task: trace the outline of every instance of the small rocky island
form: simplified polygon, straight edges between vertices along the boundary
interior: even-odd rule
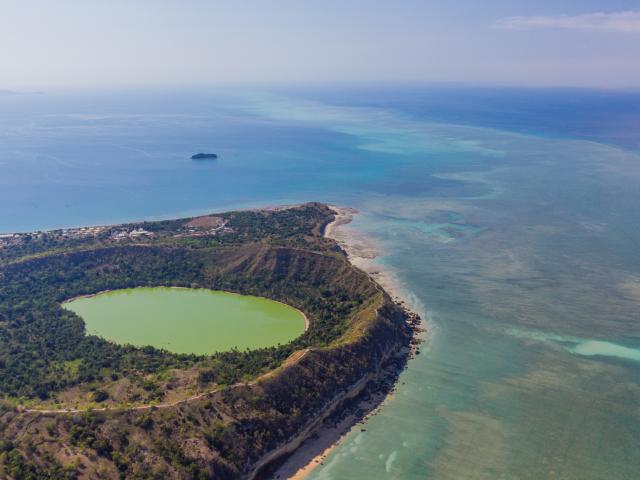
[[[191,156],[191,159],[194,160],[213,159],[217,159],[218,155],[214,153],[198,153]]]

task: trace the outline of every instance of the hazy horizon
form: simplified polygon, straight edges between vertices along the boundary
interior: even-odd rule
[[[7,88],[0,88],[0,95],[40,95],[50,93],[67,93],[124,91],[137,92],[145,91],[152,92],[168,91],[172,90],[179,91],[249,91],[264,92],[294,89],[303,91],[317,89],[321,90],[378,89],[404,88],[461,90],[473,89],[478,91],[496,89],[530,90],[534,91],[557,90],[611,93],[622,93],[633,94],[640,93],[640,84],[636,86],[594,86],[555,84],[547,84],[541,85],[524,83],[492,82],[464,82],[460,81],[422,82],[402,82],[398,81],[378,82],[354,81],[337,82],[293,82],[275,81],[253,82],[203,83],[173,83],[161,84],[157,83],[101,84],[36,85]]]
[[[356,0],[347,4],[335,1],[295,2],[291,0],[255,2],[249,6],[227,1],[174,1],[107,2],[62,0],[54,3],[33,0],[5,2],[0,23],[1,61],[0,89],[18,90],[83,87],[192,86],[331,84],[469,84],[547,87],[581,87],[603,89],[640,89],[640,9],[636,1],[616,0],[605,3],[596,1],[538,2],[492,0],[483,3],[466,0],[452,4],[411,0],[401,2]]]

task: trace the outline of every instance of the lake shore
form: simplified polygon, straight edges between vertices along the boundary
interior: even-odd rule
[[[147,287],[132,287],[135,288],[168,288],[173,289],[196,290],[206,290],[223,293],[248,297],[254,297],[271,301],[285,306],[290,308],[294,308],[302,317],[304,321],[304,333],[310,328],[310,321],[307,315],[301,310],[297,308],[280,301],[266,297],[262,297],[253,295],[244,295],[237,292],[234,292],[222,290],[214,290],[200,287],[196,288],[177,286],[165,286]],[[94,293],[75,296],[60,303],[63,307],[67,304],[79,299],[90,298],[110,293],[116,292],[119,290],[105,290]]]
[[[375,415],[382,404],[392,396],[395,390],[394,386],[401,370],[392,366],[380,375],[382,386],[366,392],[354,400],[341,415],[336,415],[305,441],[273,472],[270,478],[277,479],[303,480],[325,461],[327,457],[358,424],[362,424],[371,416]],[[335,213],[335,219],[325,227],[324,236],[335,240],[346,253],[351,263],[371,276],[395,301],[406,309],[407,302],[399,282],[392,271],[381,269],[373,260],[380,255],[380,250],[373,240],[355,229],[347,227],[358,213],[354,208],[329,206]],[[411,314],[417,321],[413,326],[417,338],[423,330],[419,325],[420,317],[415,314]],[[416,339],[411,352],[403,352],[413,356],[420,340]]]

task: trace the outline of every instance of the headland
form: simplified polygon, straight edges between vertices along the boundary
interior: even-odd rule
[[[3,474],[11,468],[40,477],[68,473],[70,478],[136,478],[151,474],[169,478],[265,478],[292,452],[318,450],[323,444],[304,443],[329,424],[345,430],[383,400],[409,357],[420,319],[392,298],[378,282],[352,264],[343,248],[324,233],[334,231],[342,216],[325,205],[313,203],[288,208],[231,212],[195,218],[100,227],[87,231],[58,231],[13,235],[10,247],[0,249],[0,322],[9,334],[1,338],[0,409],[3,437]],[[310,326],[303,334],[288,344],[253,350],[232,350],[208,356],[177,354],[151,347],[121,346],[86,333],[82,319],[60,307],[64,300],[82,295],[141,286],[204,288],[264,297],[290,305],[306,314]]]

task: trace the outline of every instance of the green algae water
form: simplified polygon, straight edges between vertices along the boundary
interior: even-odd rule
[[[305,319],[301,312],[290,306],[264,298],[211,290],[158,287],[118,290],[75,299],[63,304],[65,308],[82,317],[86,324],[87,332],[121,344],[144,346],[149,345],[177,353],[209,354],[230,349],[235,347],[241,350],[272,346],[289,342],[305,331]]]

